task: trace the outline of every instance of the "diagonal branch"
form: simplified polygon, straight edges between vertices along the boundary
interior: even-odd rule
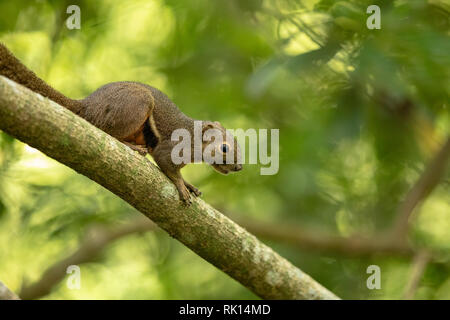
[[[121,238],[132,234],[150,231],[156,229],[156,225],[148,219],[140,218],[126,224],[124,224],[113,229],[107,229],[104,227],[98,227],[90,229],[80,246],[74,253],[50,266],[46,270],[38,281],[28,286],[23,286],[19,294],[22,299],[30,300],[31,299],[38,299],[50,293],[55,286],[61,282],[66,275],[67,268],[71,265],[77,265],[94,261],[109,244]]]
[[[418,180],[408,193],[398,210],[398,216],[393,228],[393,236],[399,239],[404,239],[408,230],[409,220],[415,209],[419,204],[423,200],[429,195],[438,184],[445,173],[449,163],[450,151],[450,137],[448,137],[445,143],[435,157],[431,160]]]
[[[247,220],[240,218],[236,221],[247,230],[261,238],[279,242],[305,250],[338,254],[353,257],[377,255],[402,256],[411,256],[415,254],[414,249],[404,243],[397,243],[389,241],[385,241],[383,237],[375,238],[347,237],[334,236],[303,229],[297,226],[277,225]],[[113,242],[129,235],[156,230],[156,225],[147,219],[140,217],[115,228],[94,227],[90,231],[81,242],[80,246],[70,255],[56,262],[46,269],[40,278],[31,285],[24,285],[19,295],[23,299],[31,300],[39,299],[48,294],[65,278],[67,268],[71,265],[80,265],[84,263],[95,261],[98,256]]]
[[[371,237],[366,237],[359,235],[344,237],[302,228],[298,226],[282,225],[278,224],[275,226],[271,224],[255,221],[246,221],[238,218],[237,222],[244,227],[250,232],[264,239],[272,240],[291,245],[300,249],[318,252],[323,252],[342,255],[349,257],[356,257],[376,255],[410,256],[414,254],[414,250],[408,243],[393,241],[388,237],[383,234]]]
[[[248,232],[200,199],[195,199],[190,207],[184,206],[180,200],[173,184],[147,159],[137,154],[113,138],[61,106],[3,77],[0,77],[0,129],[24,142],[100,184],[129,203],[167,232],[209,262],[235,279],[261,297],[268,299],[337,299],[335,295],[273,251]]]
[[[9,289],[5,284],[0,281],[0,300],[20,300],[18,296]]]
[[[414,297],[418,287],[419,287],[420,281],[424,273],[426,268],[432,257],[430,252],[424,249],[418,252],[414,258],[411,273],[402,299],[408,300],[412,300]]]
[[[404,233],[399,234],[397,227],[392,232],[375,236],[369,238],[356,235],[349,237],[336,236],[322,233],[307,229],[303,229],[297,226],[281,225],[274,226],[263,222],[246,220],[236,217],[238,223],[247,230],[261,238],[281,242],[305,250],[343,255],[351,257],[378,255],[416,256],[414,265],[422,266],[421,261],[432,259],[431,252],[422,250],[418,251],[404,241]],[[20,295],[23,299],[38,299],[50,293],[53,288],[64,278],[66,270],[69,265],[77,265],[95,260],[98,255],[113,241],[131,234],[155,230],[156,226],[148,219],[139,218],[112,230],[107,230],[103,228],[97,228],[87,235],[78,249],[71,255],[55,263],[46,270],[40,279],[31,285],[22,287]],[[424,172],[421,177],[411,190],[400,207],[399,218],[405,211],[406,203],[417,205],[418,201],[417,195],[422,193],[414,192],[414,190],[425,190],[425,186],[430,186],[430,171],[434,172],[432,176],[438,176],[435,170],[441,173],[445,168],[446,159],[443,155],[448,147],[448,142],[437,155]],[[411,278],[404,295],[406,299],[411,299],[417,286],[420,272],[413,272]],[[408,227],[404,223],[400,226]]]

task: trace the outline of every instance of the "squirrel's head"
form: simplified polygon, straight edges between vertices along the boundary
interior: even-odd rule
[[[203,161],[209,163],[214,169],[220,173],[225,174],[242,170],[241,152],[237,141],[232,134],[228,131],[218,122],[204,121],[202,125],[203,139]]]

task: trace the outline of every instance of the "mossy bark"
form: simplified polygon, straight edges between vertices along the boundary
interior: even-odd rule
[[[196,253],[235,279],[261,297],[268,299],[338,299],[335,295],[294,266],[241,227],[200,199],[195,199],[190,208],[183,205],[174,186],[157,167],[148,160],[63,107],[3,77],[0,77],[0,129],[95,181],[126,201]]]

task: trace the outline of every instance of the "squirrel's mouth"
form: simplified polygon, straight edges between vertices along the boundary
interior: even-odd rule
[[[231,172],[236,172],[242,170],[242,165],[238,164],[212,164],[213,168],[220,173],[226,175],[230,173]]]

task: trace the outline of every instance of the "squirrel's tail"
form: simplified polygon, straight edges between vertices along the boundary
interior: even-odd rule
[[[79,101],[70,99],[58,91],[54,89],[24,65],[0,42],[0,75],[4,76],[52,100],[76,113],[80,112],[81,105]]]

